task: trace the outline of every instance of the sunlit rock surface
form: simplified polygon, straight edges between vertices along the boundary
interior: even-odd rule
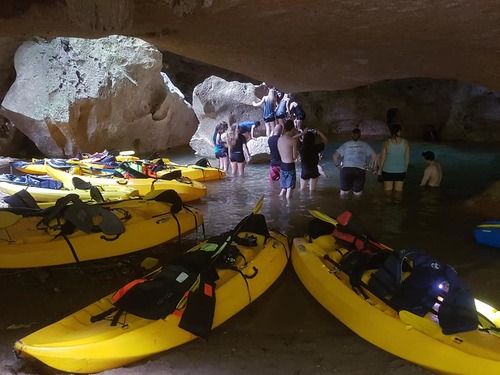
[[[193,111],[180,92],[161,73],[162,55],[155,47],[140,39],[116,36],[96,40],[57,38],[50,41],[40,40],[25,42],[17,51],[15,56],[16,80],[4,98],[2,105],[5,110],[5,116],[23,133],[34,142],[45,155],[53,157],[66,157],[75,155],[79,151],[90,152],[107,149],[135,150],[138,154],[165,150],[169,147],[187,144],[196,127],[197,121]]]
[[[236,123],[259,120],[263,123],[254,134],[255,137],[265,135],[265,126],[262,119],[262,108],[253,106],[252,102],[260,99],[265,92],[265,86],[257,86],[250,83],[243,83],[236,81],[228,82],[221,78],[215,76],[211,76],[193,90],[193,102],[192,106],[199,122],[198,128],[192,137],[189,143],[198,155],[213,157],[214,151],[214,147],[212,139],[217,124],[225,120],[229,125]],[[260,145],[262,141],[248,143],[249,150],[252,155],[258,155],[267,150]],[[267,146],[267,139],[262,137],[266,144]]]

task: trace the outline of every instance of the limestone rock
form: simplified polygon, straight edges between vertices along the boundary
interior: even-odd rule
[[[265,0],[240,0],[224,1],[202,0],[36,0],[3,0],[0,27],[0,36],[31,38],[37,36],[49,38],[66,35],[93,38],[119,33],[146,39],[158,48],[271,83],[287,91],[345,90],[387,79],[422,77],[438,79],[450,79],[479,84],[494,90],[500,89],[500,79],[498,59],[498,42],[500,34],[500,8],[497,1],[486,0],[464,1],[407,0],[375,2],[317,0],[313,1]]]
[[[265,92],[264,86],[258,86],[248,83],[243,83],[235,81],[228,82],[221,78],[215,76],[211,76],[193,90],[193,102],[192,106],[199,122],[198,128],[192,137],[189,143],[198,156],[213,157],[214,149],[212,138],[217,124],[225,120],[229,124],[252,120],[259,120],[262,124],[256,131],[254,137],[265,136],[265,128],[262,117],[262,108],[252,106],[252,101],[260,99]],[[263,141],[248,143],[249,150],[252,155],[262,154],[261,142],[267,141],[267,137],[262,137]]]
[[[4,114],[18,129],[32,140],[45,155],[52,157],[66,157],[75,155],[78,151],[91,152],[109,149],[135,150],[139,154],[165,150],[169,147],[185,145],[195,130],[197,121],[193,111],[178,90],[171,90],[160,73],[162,65],[162,55],[155,47],[140,39],[120,36],[112,36],[95,40],[68,38],[57,38],[50,41],[39,40],[26,42],[17,50],[15,57],[16,79],[3,101]]]

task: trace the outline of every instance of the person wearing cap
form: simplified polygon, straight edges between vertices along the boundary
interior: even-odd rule
[[[426,169],[424,170],[424,174],[420,184],[421,188],[426,186],[435,188],[439,187],[442,179],[442,169],[440,163],[435,160],[435,154],[431,151],[422,152],[422,156],[426,165],[427,165]]]
[[[360,196],[364,187],[366,176],[366,165],[374,167],[377,156],[373,149],[366,142],[360,141],[361,132],[359,128],[354,128],[351,134],[351,140],[341,145],[335,152],[333,156],[333,160],[336,167],[340,169],[340,195],[342,196],[349,193],[352,190],[355,196]]]

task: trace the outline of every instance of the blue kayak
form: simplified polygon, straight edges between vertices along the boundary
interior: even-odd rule
[[[479,244],[497,248],[500,248],[500,221],[488,221],[478,225],[474,229],[474,237],[477,243]]]

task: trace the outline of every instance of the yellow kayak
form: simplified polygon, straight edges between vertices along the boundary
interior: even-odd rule
[[[145,165],[154,166],[160,163],[162,169],[155,172],[159,178],[172,172],[178,171],[182,177],[186,177],[192,180],[203,182],[224,179],[226,176],[226,172],[208,165],[205,166],[193,164],[183,165],[178,164],[166,158],[156,158],[158,159],[146,160],[137,159],[131,160],[123,160],[126,161],[133,162]],[[71,165],[79,166],[81,174],[87,174],[104,176],[113,174],[114,169],[110,167],[106,167],[97,163],[90,163],[85,160],[80,160],[68,159],[68,164]]]
[[[47,173],[45,167],[45,159],[31,159],[33,160],[31,162],[21,161],[10,162],[11,166],[20,171],[27,174],[44,175]]]
[[[481,301],[472,299],[473,310],[475,305],[480,322],[468,331],[444,334],[436,312],[427,312],[424,316],[405,310],[397,311],[389,305],[386,298],[374,294],[368,287],[375,271],[371,269],[360,274],[361,278],[360,284],[352,285],[342,259],[348,259],[348,250],[328,234],[313,238],[307,236],[294,239],[292,245],[292,264],[299,278],[308,291],[333,315],[353,331],[364,339],[388,352],[435,372],[445,374],[500,374],[500,338],[497,334],[500,323],[500,312]],[[443,310],[443,300],[438,300]]]
[[[71,193],[79,196],[81,200],[88,201],[92,201],[90,190],[76,189],[57,189],[43,188],[8,182],[0,181],[0,191],[10,195],[14,195],[20,191],[24,190],[31,194],[36,202],[54,202],[58,199]],[[102,196],[106,201],[111,201],[128,199],[139,196],[138,190],[125,186],[109,186],[100,186],[99,189]]]
[[[168,180],[148,178],[140,178],[130,179],[110,177],[102,177],[83,175],[78,174],[79,178],[95,186],[124,186],[129,188],[138,190],[140,196],[144,196],[151,191],[170,189],[175,190],[179,195],[183,202],[187,202],[196,200],[206,196],[206,187],[198,181],[194,181],[187,178]],[[53,178],[62,182],[67,189],[73,187],[72,179],[74,175],[68,172],[50,166],[45,164],[46,172]]]
[[[198,210],[184,207],[177,213],[171,213],[173,205],[165,201],[138,199],[88,205],[81,202],[78,206],[74,202],[65,206],[58,203],[50,209],[37,211],[6,209],[0,210],[0,268],[23,268],[49,266],[79,262],[122,255],[152,247],[168,241],[178,239],[183,235],[194,230],[203,223],[203,216]],[[59,209],[60,214],[55,215]]]
[[[188,342],[198,337],[179,327],[185,306],[161,319],[149,319],[141,318],[129,312],[121,313],[114,327],[110,322],[116,317],[114,312],[106,316],[113,307],[113,295],[109,295],[53,324],[39,330],[15,342],[14,350],[18,356],[38,360],[56,369],[73,373],[94,373],[123,366]],[[242,232],[238,236],[242,238],[253,236],[256,240],[256,246],[236,245],[247,261],[238,256],[234,266],[240,267],[239,272],[232,269],[216,269],[219,276],[215,286],[215,309],[213,313],[212,329],[217,327],[236,314],[265,292],[282,273],[289,257],[289,246],[287,237],[279,232],[269,230],[269,237],[251,232]],[[103,314],[106,318],[92,323],[91,319]],[[203,249],[208,243],[202,243],[190,251]],[[190,296],[187,300],[188,309],[190,304]]]
[[[165,169],[158,172],[159,176],[173,171],[180,170],[182,174],[182,176],[187,177],[193,180],[204,182],[209,181],[224,179],[226,176],[226,172],[214,167],[208,166],[200,166],[195,164],[181,165],[173,162],[168,159],[162,158],[165,165]],[[154,162],[159,160],[157,158],[151,161]]]

